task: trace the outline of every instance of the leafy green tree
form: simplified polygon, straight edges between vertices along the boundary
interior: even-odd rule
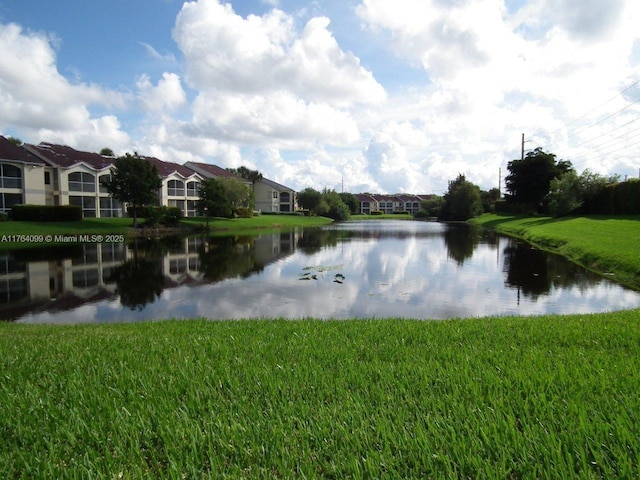
[[[227,168],[227,172],[228,171],[238,176],[247,180],[251,181],[252,185],[252,189],[255,189],[255,184],[263,179],[262,173],[256,170],[252,170],[246,167],[242,166],[238,168]]]
[[[137,211],[139,207],[150,205],[157,203],[158,197],[158,191],[161,186],[161,180],[155,165],[137,156],[128,153],[123,156],[117,158],[111,171],[111,177],[109,181],[105,183],[107,190],[113,198],[132,207],[133,215],[133,226],[137,228]]]
[[[217,180],[223,187],[231,207],[232,212],[236,212],[240,207],[253,208],[254,204],[254,194],[253,190],[240,180],[230,177],[222,177],[217,179]]]
[[[199,191],[199,199],[197,204],[197,208],[201,215],[208,217],[221,217],[232,218],[232,207],[223,184],[217,179],[211,178],[203,181],[200,186]]]
[[[587,169],[583,173],[579,175],[573,170],[569,171],[558,178],[553,179],[550,184],[549,205],[549,210],[552,215],[556,216],[560,216],[568,214],[578,209],[587,202],[593,199],[608,185],[615,183],[619,177],[607,177],[594,173]]]
[[[422,200],[420,204],[420,211],[424,212],[424,216],[429,217],[433,217],[440,218],[440,213],[444,204],[444,198],[440,196],[435,196],[427,200]]]
[[[23,143],[24,142],[20,139],[15,137],[10,136],[6,138],[8,139],[7,140],[17,146],[21,146]]]
[[[318,213],[338,221],[346,221],[350,216],[350,211],[348,206],[343,201],[340,194],[332,190],[327,190],[322,195],[322,202],[326,207],[326,211]]]
[[[358,214],[360,210],[359,202],[356,196],[347,192],[343,192],[338,194],[342,200],[348,207],[351,214]]]
[[[308,187],[301,191],[297,193],[297,201],[298,205],[304,209],[309,210],[310,214],[318,214],[318,210],[321,205],[322,199],[322,193],[310,187]]]
[[[529,204],[537,211],[541,210],[549,193],[551,181],[572,170],[571,161],[556,161],[554,154],[545,152],[540,148],[536,149],[528,153],[524,159],[512,160],[507,166],[509,173],[506,178],[506,189],[509,193],[506,197],[508,201],[523,204]]]
[[[449,187],[447,192],[444,196],[444,200],[440,214],[439,219],[450,221],[465,221],[476,216],[480,215],[483,211],[479,187],[466,180],[466,176],[460,173],[456,180],[449,182]]]
[[[496,200],[499,200],[500,196],[500,192],[498,188],[494,188],[487,191],[480,191],[483,208],[485,213],[494,211],[495,207],[494,205]]]
[[[100,155],[113,157],[115,156],[114,152],[111,148],[105,147],[100,150]]]

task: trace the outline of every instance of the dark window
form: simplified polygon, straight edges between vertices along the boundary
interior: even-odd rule
[[[0,164],[0,187],[5,188],[22,188],[22,173],[21,169],[15,166],[7,164]]]
[[[75,172],[68,175],[69,182],[69,190],[76,192],[95,192],[95,176],[89,173],[81,172]]]

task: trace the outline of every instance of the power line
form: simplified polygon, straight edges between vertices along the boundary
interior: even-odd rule
[[[586,117],[597,110],[623,95],[629,90],[640,83],[640,78],[605,102],[594,108],[548,135],[552,138],[556,135],[555,134],[565,129]],[[640,98],[628,104],[622,108],[612,113],[593,124],[580,129],[567,136],[567,140],[594,127],[619,114],[636,104],[640,102]],[[545,144],[544,150],[548,150],[550,146],[554,145],[560,142],[560,140]]]

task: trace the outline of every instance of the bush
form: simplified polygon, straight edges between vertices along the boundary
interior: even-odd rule
[[[174,227],[179,225],[180,221],[183,217],[183,213],[181,209],[177,207],[158,207],[162,209],[162,213],[161,224],[168,227]]]
[[[12,220],[21,221],[56,222],[73,221],[81,221],[83,217],[82,207],[74,205],[54,206],[42,205],[14,205],[11,210],[10,217]]]
[[[253,208],[241,207],[236,208],[236,213],[237,217],[242,218],[252,218],[254,213]]]
[[[137,210],[138,216],[145,219],[144,226],[149,227],[163,226],[166,227],[174,227],[179,225],[179,223],[183,216],[182,210],[177,207],[167,207],[164,206],[160,207],[139,207]],[[131,215],[131,210],[128,214]]]
[[[371,211],[370,214],[371,215],[373,216],[378,215],[383,215],[383,212],[381,211]]]
[[[613,184],[607,186],[585,204],[583,211],[584,213],[593,214],[619,215],[640,214],[640,180],[634,179]]]
[[[0,212],[0,223],[9,221],[10,219],[8,214],[3,212]]]

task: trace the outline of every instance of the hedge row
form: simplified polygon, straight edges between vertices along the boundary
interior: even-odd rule
[[[20,204],[12,207],[10,214],[11,219],[17,221],[63,222],[64,221],[80,221],[83,217],[82,209],[80,206],[72,205],[57,206],[37,205]]]
[[[585,213],[594,214],[621,215],[640,214],[640,180],[637,179],[627,180],[628,181],[613,184],[606,187],[586,203],[581,211]]]

